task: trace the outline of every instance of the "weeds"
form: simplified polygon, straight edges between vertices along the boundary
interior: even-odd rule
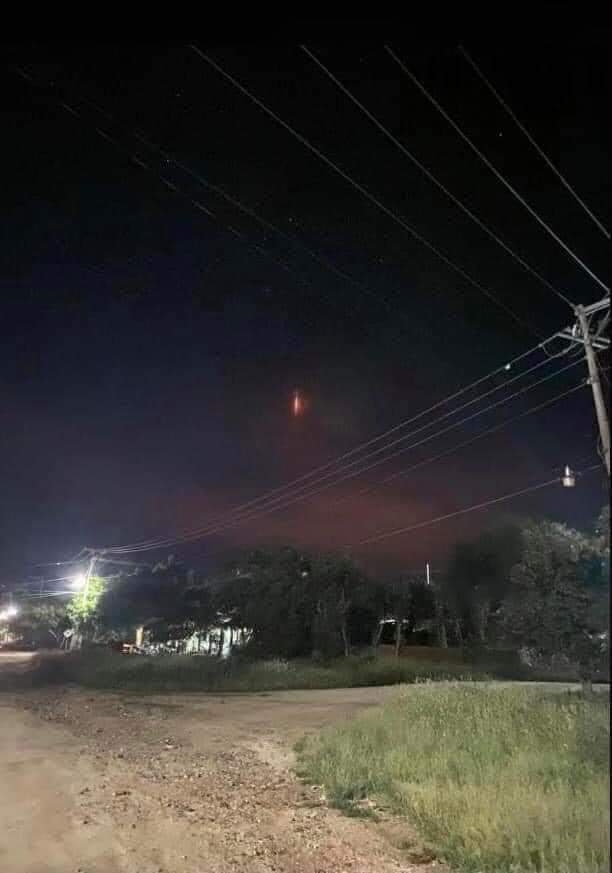
[[[173,655],[154,657],[122,655],[101,651],[89,652],[83,651],[60,656],[39,655],[33,668],[12,678],[18,686],[74,683],[87,687],[118,689],[127,688],[144,692],[169,691],[245,692],[387,685],[428,680],[479,679],[488,678],[484,671],[459,663],[429,663],[422,659],[354,657],[338,659],[321,665],[310,661],[248,661],[237,659],[224,660],[207,657]]]
[[[324,731],[319,738],[305,740],[297,754],[301,775],[324,787],[332,802],[343,808],[369,797],[410,818],[427,841],[458,870],[509,873],[603,873],[609,865],[608,765],[609,761],[609,695],[602,693],[587,701],[575,693],[544,693],[534,688],[488,688],[432,685],[405,690],[398,699],[345,725]]]

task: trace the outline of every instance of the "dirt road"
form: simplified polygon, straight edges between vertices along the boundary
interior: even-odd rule
[[[0,870],[10,873],[224,873],[338,873],[392,873],[442,869],[420,853],[405,826],[401,828],[402,849],[392,820],[374,822],[346,817],[327,807],[319,789],[303,786],[291,771],[293,742],[303,734],[385,700],[397,690],[380,688],[275,693],[244,696],[172,695],[144,697],[66,689],[0,695]]]

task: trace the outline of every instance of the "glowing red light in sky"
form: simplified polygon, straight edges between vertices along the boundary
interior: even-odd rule
[[[304,407],[303,401],[300,392],[297,390],[295,390],[293,396],[292,407],[293,415],[298,416],[302,414]]]

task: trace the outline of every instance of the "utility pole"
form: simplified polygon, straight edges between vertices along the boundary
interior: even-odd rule
[[[89,564],[85,576],[85,581],[83,586],[82,597],[81,601],[82,605],[83,615],[85,616],[90,583],[91,578],[94,570],[97,557],[96,553],[91,553]],[[84,618],[80,620],[77,633],[70,638],[69,648],[81,648],[83,640],[83,630]]]
[[[584,307],[580,305],[575,308],[585,350],[589,374],[589,380],[592,390],[602,447],[603,456],[608,476],[610,476],[610,431],[607,411],[601,385],[598,365],[592,343],[590,331]]]
[[[610,318],[610,297],[608,296],[588,306],[576,305],[575,312],[577,321],[572,328],[567,328],[557,334],[558,337],[568,340],[573,343],[580,343],[584,346],[589,375],[589,380],[592,390],[601,443],[604,464],[609,478],[610,474],[610,430],[607,410],[601,386],[599,371],[595,350],[609,350],[609,339],[603,334]],[[595,314],[607,310],[606,314],[601,320],[595,331],[591,331],[590,320]]]
[[[85,582],[83,589],[83,607],[85,607],[87,603],[87,599],[91,577],[94,569],[97,556],[96,557],[96,553],[92,554],[86,575]]]

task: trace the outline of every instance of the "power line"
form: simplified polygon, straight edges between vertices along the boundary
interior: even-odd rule
[[[562,239],[511,184],[472,141],[425,87],[392,50],[389,46],[384,46],[390,56],[400,67],[420,91],[432,104],[480,159],[546,231],[586,273],[606,291],[611,290]],[[574,308],[575,304],[561,292],[557,290],[557,294],[570,306]]]
[[[20,599],[34,599],[38,600],[50,597],[69,596],[76,597],[81,596],[81,592],[71,589],[66,589],[66,590],[47,592],[42,592],[27,594],[16,592]],[[115,574],[110,576],[100,577],[105,582],[114,580],[120,578]]]
[[[333,476],[343,475],[333,481],[312,490],[304,494],[291,494],[278,498],[246,515],[238,518],[237,523],[245,520],[258,519],[260,511],[263,516],[266,510],[275,511],[279,509],[284,509],[291,505],[314,496],[345,481],[356,477],[434,439],[438,438],[444,434],[524,394],[563,372],[577,365],[580,361],[575,361],[545,377],[484,408],[449,425],[409,445],[396,450],[390,454],[352,472],[346,472],[347,467],[334,472]],[[394,445],[404,441],[417,432],[413,432],[395,441],[389,445]],[[217,527],[209,533],[213,533],[232,526],[230,519],[221,528]],[[360,464],[373,456],[376,452],[359,459],[356,463]],[[320,480],[298,490],[320,485]],[[278,506],[272,505],[280,501],[287,501]],[[380,451],[387,450],[390,446],[386,446]]]
[[[205,526],[196,528],[181,534],[176,534],[169,537],[157,537],[151,540],[141,541],[122,546],[108,547],[107,551],[118,553],[125,553],[150,550],[199,538],[204,535],[209,535],[237,524],[285,507],[313,496],[318,493],[336,485],[343,481],[356,475],[360,475],[380,463],[385,463],[403,452],[415,447],[466,421],[492,408],[510,400],[526,391],[531,389],[564,371],[580,363],[580,360],[572,360],[570,364],[559,370],[506,398],[486,408],[440,432],[436,433],[417,443],[400,450],[365,468],[358,469],[355,473],[349,473],[330,483],[307,493],[294,495],[287,493],[274,499],[270,503],[270,499],[275,494],[279,494],[292,488],[296,483],[312,477],[316,471],[304,475],[288,485],[282,486],[243,504],[236,506],[229,510],[222,516],[211,519]],[[454,397],[462,394],[472,386],[467,386],[431,408],[435,408]],[[386,438],[388,432],[368,441],[368,445],[375,443],[380,439]],[[313,481],[296,490],[302,491],[306,488],[311,488],[317,485],[317,481]],[[525,357],[539,347],[537,346],[518,356],[515,361]],[[340,458],[321,466],[326,470],[340,461]],[[341,458],[350,456],[361,450],[363,446],[346,453]],[[571,345],[557,355],[562,356],[571,350]],[[390,429],[391,433],[409,422],[404,422],[394,428]],[[431,409],[414,416],[413,420],[420,418]],[[498,369],[508,370],[512,368],[510,363]],[[336,470],[332,475],[336,477],[343,470]],[[268,507],[256,505],[264,502],[268,501]],[[367,458],[363,457],[356,462],[362,464]],[[255,508],[250,512],[245,512],[250,506]],[[522,375],[532,371],[538,367],[525,371]],[[456,414],[460,409],[456,409],[449,414]],[[238,512],[243,514],[232,519]],[[505,383],[498,388],[505,387],[509,383]],[[437,422],[432,422],[427,426],[432,426]],[[490,394],[492,390],[488,390],[485,394]],[[388,450],[388,445],[382,451]],[[476,384],[482,380],[476,380]],[[412,435],[408,434],[404,439]]]
[[[150,564],[126,560],[122,560],[103,556],[105,555],[97,555],[97,563],[104,563],[121,566],[125,566],[144,569],[151,569]]]
[[[91,550],[86,547],[83,547],[74,557],[71,562],[77,562],[81,559],[88,555]]]
[[[583,200],[534,139],[526,128],[521,122],[508,104],[502,97],[481,69],[476,63],[464,47],[460,45],[459,51],[477,75],[490,91],[534,148],[563,185],[609,241],[611,237],[610,232],[594,214]]]
[[[219,186],[211,182],[175,157],[161,146],[153,141],[142,131],[134,129],[131,134],[150,150],[155,152],[210,192],[223,199],[258,223],[262,227],[301,249],[313,260],[335,275],[384,305],[388,312],[400,317],[406,324],[413,325],[404,314],[390,303],[386,296],[369,288],[366,284],[337,266],[327,258],[312,249],[295,236],[286,232]],[[308,288],[315,288],[314,283],[300,274],[289,264],[258,244],[248,241],[245,235],[232,226],[222,221],[213,211],[184,191],[173,182],[152,168],[149,164],[120,143],[107,132],[93,124],[94,132],[125,154],[138,166],[146,172],[156,175],[161,182],[173,192],[187,200],[197,209],[219,223],[225,230],[238,239],[249,249],[272,263],[281,270],[290,274]],[[116,118],[103,107],[85,97],[79,96],[79,102],[89,104],[108,121],[116,122]],[[52,98],[65,110],[80,121],[86,121],[81,112],[72,105],[58,98]],[[39,84],[21,68],[14,68],[16,72],[34,85]],[[397,342],[399,338],[394,338],[392,342]]]
[[[234,508],[230,512],[241,511],[284,491],[290,490],[300,483],[312,478],[375,444],[433,412],[448,403],[462,396],[472,389],[501,373],[510,371],[514,366],[531,355],[543,346],[542,343],[532,347],[465,386],[450,394],[415,415],[404,420],[380,434],[358,445],[352,449],[279,487],[270,490]],[[156,538],[131,544],[129,546],[144,545],[155,542],[160,538]],[[551,337],[544,341],[546,343],[556,336]],[[566,354],[564,350],[559,356]]]
[[[366,285],[337,266],[333,262],[317,253],[295,236],[284,231],[272,222],[262,217],[253,209],[234,196],[230,194],[220,186],[211,182],[199,173],[193,170],[187,165],[158,144],[154,142],[141,131],[135,131],[134,136],[149,149],[156,152],[202,186],[217,195],[255,221],[265,229],[272,232],[306,252],[312,259],[340,278],[351,283],[362,291],[385,305],[389,312],[396,313],[406,320],[402,313],[397,311],[384,296],[377,292],[373,291]],[[251,247],[260,254],[272,260],[283,269],[293,272],[291,268],[284,262],[275,260],[271,254],[254,243],[249,243]],[[228,231],[242,239],[242,234],[231,226],[227,226]],[[114,117],[97,105],[96,109],[110,119]],[[167,180],[162,180],[173,190],[177,190],[175,186],[169,184]],[[146,165],[139,161],[140,165],[146,169]],[[217,217],[209,211],[211,217]]]
[[[127,155],[132,162],[148,173],[157,177],[161,183],[178,196],[188,201],[198,210],[219,223],[233,236],[240,240],[246,247],[262,257],[270,261],[277,267],[290,274],[305,286],[311,289],[315,287],[312,282],[299,274],[287,263],[256,244],[249,242],[245,235],[232,226],[225,223],[210,209],[199,200],[193,197],[161,173],[154,169],[138,155],[121,143],[114,137],[100,127],[93,125],[94,132],[122,153]],[[66,101],[54,97],[55,102],[71,115],[80,120],[84,120],[81,112]],[[14,68],[19,75],[34,84],[38,84],[28,73],[20,68]],[[91,104],[108,118],[112,119],[112,115],[94,104]]]
[[[98,127],[97,132],[101,135],[103,135],[105,139],[120,148],[120,146],[116,139],[107,134],[105,131],[101,131]],[[160,177],[163,182],[172,190],[180,191],[175,184],[162,177]],[[69,107],[69,111],[73,114],[76,114],[72,107]],[[149,169],[145,164],[145,169]]]
[[[264,217],[220,186],[211,182],[145,136],[140,132],[136,132],[135,136],[149,148],[157,152],[204,187],[225,200],[258,223],[263,228],[274,233],[291,244],[296,245],[312,259],[337,276],[370,296],[383,303],[389,312],[396,312],[395,308],[391,305],[386,297],[370,289],[366,284],[337,266],[331,261],[314,250],[293,234],[288,233]],[[404,319],[403,313],[398,313]]]
[[[510,380],[485,392],[474,399],[447,413],[430,423],[410,432],[386,445],[357,459],[296,488],[275,489],[279,491],[285,490],[289,492],[273,498],[273,492],[255,499],[232,509],[222,516],[209,522],[206,526],[198,528],[176,536],[182,540],[185,536],[199,535],[210,530],[212,525],[215,533],[219,526],[229,524],[231,516],[237,513],[243,513],[238,520],[256,517],[261,510],[272,506],[276,503],[289,500],[289,502],[274,508],[282,508],[298,501],[314,495],[377,466],[448,431],[497,406],[552,378],[559,373],[574,366],[581,361],[576,361],[508,397],[488,406],[440,431],[393,453],[353,473],[346,474],[347,469],[368,460],[376,455],[386,451],[394,445],[400,443],[457,413],[478,401],[502,388],[506,387],[524,376],[545,365],[548,361],[544,360]],[[166,543],[167,538],[155,539],[122,547],[113,547],[110,551],[119,552],[145,551],[151,548]],[[346,473],[340,479],[336,479],[330,483],[305,494],[298,494],[304,490],[318,486],[322,481],[331,477],[336,477],[341,473]],[[244,512],[253,507],[245,516]]]
[[[530,493],[540,490],[554,484],[559,484],[559,477],[557,476],[549,480],[512,492],[496,497],[478,503],[416,524],[384,531],[348,545],[347,549],[377,542],[384,539],[414,531],[455,517],[469,513]],[[597,464],[578,472],[578,475],[584,475],[596,469],[600,469],[601,465]]]
[[[190,48],[281,126],[336,173],[340,176],[380,210],[464,279],[500,307],[516,322],[533,334],[533,327],[513,312],[510,308],[418,232],[400,215],[385,204],[299,132],[285,121],[210,57],[192,44]]]
[[[559,291],[523,258],[517,253],[494,231],[457,197],[395,136],[388,129],[306,46],[302,45],[302,49],[313,61],[337,86],[372,122],[414,165],[466,215],[484,232],[501,247],[530,274],[559,297]]]
[[[210,191],[221,197],[257,222],[263,227],[302,249],[315,261],[337,276],[383,304],[389,312],[400,316],[408,324],[408,319],[391,305],[386,297],[378,292],[373,291],[365,284],[338,267],[328,259],[320,255],[293,235],[287,233],[227,192],[221,186],[215,185],[174,157],[162,147],[152,141],[141,131],[135,131],[134,135],[148,148],[154,151]],[[232,226],[224,223],[213,211],[191,196],[169,179],[156,171],[146,162],[126,148],[114,137],[98,126],[94,126],[95,133],[125,154],[138,166],[157,177],[168,189],[187,200],[197,209],[222,224],[228,232],[244,243],[250,249],[282,270],[292,275],[308,288],[314,288],[314,283],[300,275],[287,263],[255,243],[249,242],[243,234]],[[59,105],[77,119],[84,120],[81,112],[72,105],[58,98],[54,98]],[[86,98],[80,97],[81,101],[91,105],[109,121],[115,121],[113,115],[102,107]],[[20,68],[14,68],[16,72],[33,84],[38,84],[28,73]]]
[[[38,600],[43,599],[50,597],[65,596],[75,596],[76,593],[75,590],[70,589],[63,591],[45,592],[41,593],[25,594],[21,593],[18,595],[20,599],[34,599]]]
[[[500,385],[494,387],[444,414],[435,420],[405,434],[355,460],[349,462],[343,466],[340,471],[328,472],[317,479],[321,481],[356,465],[363,463],[363,461],[376,456],[411,437],[428,429],[487,397],[508,386],[546,365],[549,360],[542,360],[518,375]],[[489,406],[484,410],[480,410],[478,415],[487,410]]]
[[[282,491],[291,490],[299,483],[314,477],[319,478],[319,474],[343,462],[393,434],[414,423],[448,403],[462,396],[470,390],[502,372],[508,372],[520,361],[524,359],[541,347],[537,345],[508,362],[439,401],[417,414],[388,429],[383,433],[372,438],[334,459],[295,479],[285,485],[274,489],[242,506],[245,508]],[[445,414],[444,418],[457,412],[497,390],[504,387],[536,369],[546,362],[543,361],[512,379],[497,386],[449,413]],[[565,354],[565,350],[558,355],[549,355],[550,358],[559,357]],[[437,419],[425,427],[431,426],[442,419]],[[412,431],[410,435],[420,431]]]
[[[337,478],[306,493],[298,494],[290,494],[273,499],[265,505],[232,519],[223,520],[208,526],[166,539],[134,547],[124,548],[125,552],[139,552],[184,543],[221,532],[244,522],[254,520],[312,497],[349,479],[354,478],[370,470],[459,426],[531,390],[541,384],[582,362],[574,361],[564,367],[504,398],[416,442],[397,450],[384,458],[380,458],[366,466],[347,473],[342,470],[336,471],[333,475],[344,474]],[[409,434],[396,442],[401,442],[414,434]],[[302,490],[318,483],[311,483],[311,485],[302,486]],[[121,548],[107,550],[122,552]],[[356,463],[361,463],[370,456],[361,459]]]
[[[501,430],[509,425],[540,411],[552,405],[562,399],[585,387],[587,383],[585,378],[571,388],[517,415],[486,429],[473,437],[454,445],[447,449],[435,455],[426,458],[409,467],[393,473],[372,485],[360,490],[352,495],[346,495],[333,502],[334,506],[347,500],[363,496],[393,481],[404,477],[414,471],[450,455],[469,445],[473,444],[483,438]]]
[[[60,577],[48,578],[33,578],[22,584],[29,584],[33,586],[39,585],[43,584],[44,585],[53,583],[61,581],[70,581],[80,574],[73,574],[72,575],[68,575]]]

